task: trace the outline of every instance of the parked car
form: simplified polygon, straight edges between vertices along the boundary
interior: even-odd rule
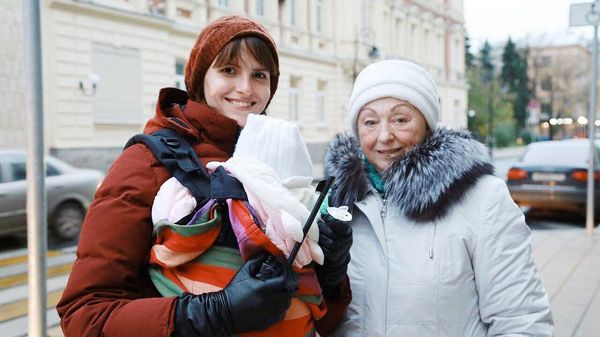
[[[507,185],[513,199],[520,206],[543,209],[570,210],[586,212],[587,185],[589,154],[589,140],[579,139],[537,142],[528,145],[525,152],[507,173]],[[596,215],[600,207],[600,165],[598,148],[594,148],[594,166],[595,192],[594,199]]]
[[[83,219],[88,206],[93,199],[96,191],[104,176],[102,172],[94,170],[76,168],[51,156],[46,156],[47,167],[46,171],[47,211],[49,235],[58,240],[72,240],[78,237]],[[26,205],[26,193],[27,189],[26,174],[26,154],[22,151],[6,151],[0,151],[0,236],[8,235],[26,231],[27,226]]]

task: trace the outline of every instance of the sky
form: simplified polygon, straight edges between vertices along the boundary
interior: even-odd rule
[[[524,39],[535,39],[541,36],[562,36],[566,35],[571,37],[583,35],[591,38],[593,34],[593,27],[569,27],[569,18],[570,4],[579,3],[591,3],[591,0],[464,0],[464,6],[465,26],[473,47],[472,52],[476,52],[486,39],[492,43],[506,41],[510,35],[513,40]]]

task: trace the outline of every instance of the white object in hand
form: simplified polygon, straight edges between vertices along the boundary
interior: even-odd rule
[[[338,220],[345,221],[350,221],[352,220],[352,216],[348,211],[348,206],[342,206],[338,207],[329,207],[327,208],[327,212],[334,218]]]

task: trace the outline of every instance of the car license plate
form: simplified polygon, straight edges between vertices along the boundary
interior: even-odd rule
[[[534,181],[561,181],[559,182],[565,181],[566,177],[565,174],[561,173],[546,173],[534,172],[530,178]]]

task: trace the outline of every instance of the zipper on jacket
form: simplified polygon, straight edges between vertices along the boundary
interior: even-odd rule
[[[429,258],[432,259],[434,258],[434,248],[436,232],[437,225],[437,221],[434,221],[433,227],[433,231],[432,238],[430,243],[429,252]]]
[[[382,205],[380,210],[380,214],[384,233],[385,233],[385,256],[389,256],[388,243],[387,239],[387,235],[385,223],[385,219],[387,212],[387,199],[382,197]],[[389,258],[386,261],[386,275],[387,273],[385,288],[385,294],[387,297],[389,293],[390,283],[390,267]],[[388,316],[388,311],[387,300],[386,303],[383,318],[384,336],[387,336]]]

